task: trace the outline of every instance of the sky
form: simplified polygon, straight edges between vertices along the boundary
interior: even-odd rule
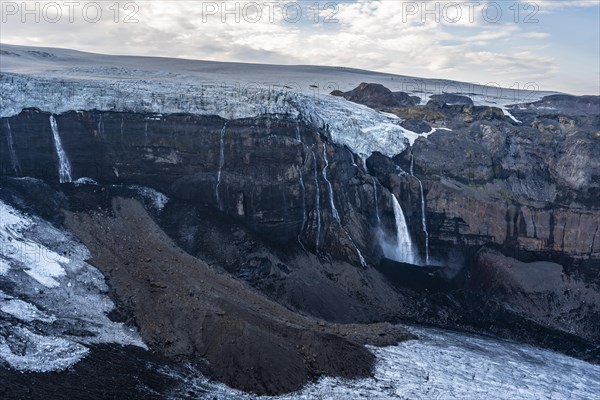
[[[600,0],[470,1],[362,1],[270,1],[191,1],[181,0],[159,1],[12,1],[0,0],[0,39],[2,43],[49,47],[60,47],[107,54],[146,55],[224,61],[281,64],[303,64],[341,66],[429,78],[441,78],[506,87],[561,91],[576,94],[600,94]]]

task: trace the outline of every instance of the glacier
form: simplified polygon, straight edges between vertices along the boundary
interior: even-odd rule
[[[307,385],[300,391],[281,396],[257,396],[239,391],[209,380],[191,366],[185,371],[175,371],[165,367],[160,373],[174,377],[181,383],[167,395],[169,399],[176,399],[194,393],[199,394],[208,393],[222,400],[253,399],[259,400],[360,399],[389,400],[399,399],[412,400],[450,399],[473,400],[537,400],[541,399],[558,400],[587,400],[595,398],[600,391],[600,366],[550,351],[526,345],[465,332],[457,332],[434,328],[411,326],[401,326],[417,335],[419,339],[402,342],[397,345],[379,348],[368,346],[377,358],[373,377],[354,380],[326,377]]]
[[[107,313],[114,309],[114,305],[108,296],[108,287],[101,273],[84,260],[90,258],[89,251],[67,232],[57,228],[43,219],[27,214],[0,200],[0,320],[0,328],[4,333],[0,338],[0,364],[4,362],[17,370],[44,372],[61,370],[74,364],[89,353],[89,345],[104,343],[114,343],[146,348],[136,329],[109,319]],[[74,332],[88,332],[82,336]]]
[[[380,112],[329,94],[333,90],[352,89],[362,82],[374,82],[427,99],[432,95],[450,88],[461,93],[469,93],[476,105],[492,105],[506,110],[507,105],[540,99],[553,92],[520,91],[511,89],[494,88],[494,96],[489,96],[489,86],[433,79],[427,79],[357,70],[340,69],[334,67],[265,65],[138,57],[107,56],[62,49],[48,49],[2,44],[3,62],[0,68],[0,118],[16,115],[24,108],[34,107],[54,114],[75,110],[123,111],[145,113],[187,113],[201,115],[217,115],[226,119],[249,118],[265,115],[295,117],[316,128],[322,129],[333,142],[347,147],[362,158],[363,163],[375,150],[390,157],[400,154],[420,136],[426,137],[440,128],[435,128],[424,136],[400,127],[398,117]],[[42,60],[37,55],[41,52],[53,55]]]

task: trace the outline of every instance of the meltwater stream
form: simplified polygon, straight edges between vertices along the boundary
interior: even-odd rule
[[[415,178],[419,182],[420,190],[421,208],[422,224],[422,228],[425,238],[425,264],[429,264],[429,234],[427,228],[426,214],[425,201],[423,186],[422,182],[419,178],[414,175],[414,157],[411,151],[410,175]]]
[[[6,126],[6,136],[9,153],[10,162],[16,176],[20,176],[20,168],[18,160],[14,146],[14,142],[11,127],[8,119],[5,120]]]
[[[315,197],[315,215],[317,227],[316,240],[315,248],[318,253],[320,239],[321,227],[320,192],[318,177],[317,162],[316,153],[315,155],[314,148],[311,152],[313,160],[314,169],[315,191],[316,196]]]
[[[59,163],[59,182],[62,183],[72,182],[71,171],[71,166],[62,145],[59,133],[58,128],[54,115],[50,115],[50,123],[54,141],[55,148]]]
[[[192,370],[187,373],[178,372],[176,378],[183,383],[168,395],[173,399],[192,393],[220,400],[246,399],[297,400],[317,399],[322,400],[353,399],[386,400],[398,399],[415,400],[447,400],[451,399],[470,400],[537,400],[541,399],[558,400],[588,400],[597,398],[600,391],[600,366],[592,364],[557,353],[527,345],[461,332],[448,331],[440,329],[410,326],[405,328],[417,335],[420,339],[402,342],[398,345],[381,348],[369,347],[377,359],[373,377],[355,380],[335,378],[323,378],[304,387],[301,391],[278,397],[260,397],[237,391],[194,374]]]
[[[422,229],[424,233],[425,237],[425,263],[429,265],[429,234],[427,228],[426,213],[424,193],[423,186],[421,180],[417,178],[420,186],[421,207],[422,225]]]
[[[354,241],[348,232],[343,226],[338,212],[334,202],[334,194],[332,185],[327,176],[327,171],[329,164],[327,157],[327,148],[325,143],[323,149],[323,154],[324,164],[322,172],[322,176],[328,187],[330,204],[331,208],[332,214],[334,218],[353,246],[360,260],[361,266],[366,267],[367,265],[365,260],[361,252],[356,245]]]
[[[374,196],[374,200],[376,216],[377,221],[380,226],[381,222],[381,221],[379,213],[378,200],[377,188],[376,184],[375,179],[376,178],[372,177],[372,184]]]
[[[221,181],[222,169],[224,165],[224,138],[225,132],[227,125],[226,121],[220,133],[220,142],[219,163],[217,177],[217,182],[215,188],[215,194],[218,207],[221,211],[223,208],[219,192],[219,188]]]

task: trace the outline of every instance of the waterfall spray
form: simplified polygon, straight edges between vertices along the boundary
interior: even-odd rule
[[[392,194],[393,207],[396,225],[396,236],[397,240],[396,251],[397,249],[396,258],[397,261],[414,264],[415,260],[414,254],[413,245],[403,211],[395,195]]]

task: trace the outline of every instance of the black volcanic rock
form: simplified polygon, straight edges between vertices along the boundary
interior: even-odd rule
[[[348,100],[356,103],[365,105],[369,107],[375,108],[379,107],[384,108],[389,107],[393,108],[398,107],[410,107],[416,104],[415,99],[406,93],[402,92],[393,92],[381,84],[369,83],[362,83],[356,88],[347,92],[342,92],[338,90],[331,93],[331,95],[343,97]]]
[[[600,292],[597,287],[586,284],[580,276],[566,274],[562,265],[550,262],[522,262],[490,249],[482,249],[477,254],[469,270],[469,279],[468,284],[471,289],[488,297],[509,305],[515,311],[544,325],[558,327],[563,315],[569,315],[574,318],[570,330],[593,342],[600,342],[600,332],[597,327],[600,316]],[[569,292],[569,296],[562,295]]]
[[[600,96],[577,96],[562,94],[557,94],[555,95],[546,96],[540,100],[532,103],[524,104],[525,109],[545,114],[560,114],[570,116],[575,116],[596,115],[600,114]]]
[[[407,119],[400,124],[404,128],[417,133],[426,133],[431,131],[431,125],[422,120],[416,119]]]
[[[430,96],[430,101],[439,102],[449,105],[472,105],[474,104],[471,98],[462,95],[447,93],[442,94],[438,94]]]

